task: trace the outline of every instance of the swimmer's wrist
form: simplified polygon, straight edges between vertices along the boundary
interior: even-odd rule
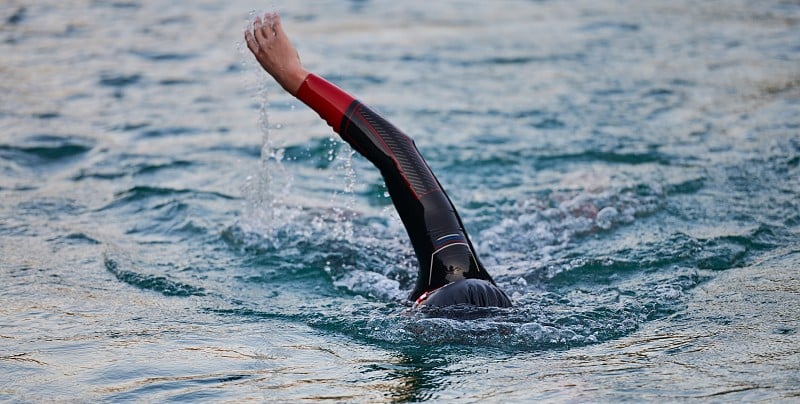
[[[323,78],[312,73],[307,72],[297,91],[294,94],[298,99],[310,107],[315,111],[339,134],[344,116],[348,108],[355,100],[352,96],[333,84]]]
[[[293,71],[288,73],[285,80],[283,81],[282,85],[285,90],[294,96],[296,96],[300,88],[310,74],[310,72],[302,68]]]

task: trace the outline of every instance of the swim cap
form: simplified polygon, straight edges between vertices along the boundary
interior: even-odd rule
[[[414,307],[424,306],[433,307],[444,307],[462,304],[471,305],[479,307],[511,307],[512,303],[506,294],[498,287],[488,281],[477,279],[465,279],[450,283],[442,287],[423,294],[416,300]]]

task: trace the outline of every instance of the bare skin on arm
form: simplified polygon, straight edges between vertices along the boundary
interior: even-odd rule
[[[244,35],[248,47],[264,70],[268,73],[290,94],[295,95],[305,79],[309,72],[303,68],[297,52],[282,29],[280,18],[277,13],[267,13],[262,17],[256,17],[253,24],[253,31],[247,30]]]

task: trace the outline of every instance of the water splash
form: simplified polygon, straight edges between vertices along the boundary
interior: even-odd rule
[[[278,217],[279,206],[286,205],[285,197],[292,188],[293,177],[283,164],[284,156],[284,149],[276,145],[271,136],[271,131],[269,115],[269,78],[256,63],[248,51],[244,41],[239,41],[237,48],[242,56],[244,71],[255,73],[248,76],[253,78],[244,80],[246,88],[259,88],[254,98],[259,104],[259,114],[258,123],[262,136],[262,140],[259,163],[255,173],[246,178],[242,190],[244,197],[244,203],[241,224],[242,230],[247,234],[255,233],[269,237],[274,234]],[[252,30],[254,18],[263,14],[251,10],[244,30]]]
[[[526,263],[551,260],[556,253],[563,250],[581,236],[599,232],[610,231],[620,226],[634,222],[636,217],[650,215],[659,210],[664,203],[665,197],[664,189],[657,184],[640,184],[632,188],[594,192],[585,191],[575,192],[556,192],[544,198],[527,199],[505,207],[502,213],[504,219],[480,233],[480,250],[496,252],[486,260],[493,265],[514,266],[529,267]]]
[[[355,192],[357,177],[353,164],[353,159],[355,151],[349,148],[343,153],[337,153],[334,146],[328,152],[328,159],[334,161],[333,169],[327,178],[333,183],[341,182],[341,191],[334,191],[330,198],[329,202],[332,207],[332,217],[334,225],[331,229],[334,238],[350,241],[354,241],[354,229],[353,225],[354,209],[356,205]]]

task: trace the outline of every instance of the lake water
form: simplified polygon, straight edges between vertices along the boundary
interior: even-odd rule
[[[4,0],[0,12],[0,400],[15,401],[311,401],[439,401],[654,401],[702,398],[717,401],[800,400],[800,3],[793,1],[335,1],[288,1]],[[336,138],[323,121],[258,71],[241,42],[251,10],[278,10],[307,67],[353,93],[412,136],[458,208],[485,264],[515,302],[513,309],[455,313],[412,313],[404,299],[414,283],[416,261],[377,171]]]

